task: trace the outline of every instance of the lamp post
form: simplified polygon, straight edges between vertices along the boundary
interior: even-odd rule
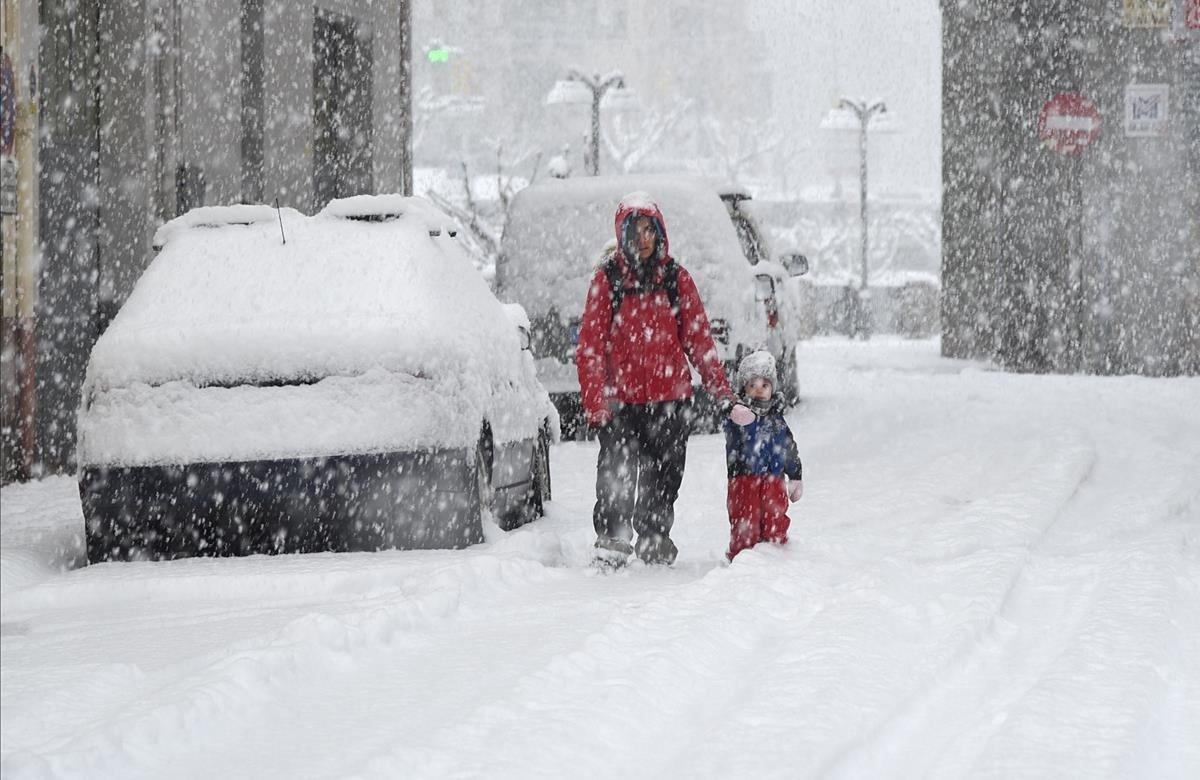
[[[869,101],[842,97],[837,106],[822,122],[822,128],[837,130],[857,129],[859,136],[860,220],[861,281],[858,293],[859,307],[857,329],[865,338],[869,338],[870,328],[868,302],[869,258],[867,150],[868,146],[868,130],[892,130],[886,106],[882,100]]]
[[[586,75],[576,69],[572,69],[565,80],[559,80],[546,98],[546,104],[569,103],[591,103],[591,137],[587,163],[592,176],[599,175],[600,111],[602,101],[610,90],[614,90],[613,95],[629,96],[621,72],[614,72],[603,77],[598,73],[591,76]]]

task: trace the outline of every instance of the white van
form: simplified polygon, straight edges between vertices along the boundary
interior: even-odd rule
[[[703,299],[718,351],[731,377],[742,355],[759,348],[771,348],[770,305],[742,251],[734,226],[716,188],[700,179],[682,176],[625,175],[553,180],[531,186],[518,193],[512,202],[496,274],[496,294],[502,299],[521,303],[530,316],[532,344],[540,378],[559,411],[565,437],[582,433],[574,349],[588,285],[605,252],[615,242],[614,217],[620,198],[633,191],[647,191],[663,212],[673,257],[692,274]],[[702,429],[711,429],[714,421],[710,400],[697,388],[697,407]],[[777,344],[774,350],[782,367],[785,357]]]

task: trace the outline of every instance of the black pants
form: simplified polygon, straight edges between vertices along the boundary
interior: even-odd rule
[[[597,469],[596,501],[593,515],[594,527],[599,538],[630,540],[635,530],[640,538],[655,536],[668,537],[674,521],[673,506],[678,494],[684,470],[687,442],[691,424],[691,400],[622,405],[615,411],[612,421],[598,432],[600,447]]]

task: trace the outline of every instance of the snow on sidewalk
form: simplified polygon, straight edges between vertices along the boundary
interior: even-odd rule
[[[694,437],[676,517],[681,560],[669,571],[639,566],[605,577],[587,568],[595,443],[565,443],[552,449],[554,496],[547,519],[465,551],[296,556],[77,566],[82,521],[69,479],[3,489],[1,755],[4,777],[173,777],[704,776],[1200,776],[1200,479],[1200,380],[1018,376],[936,356],[936,343],[877,340],[866,344],[824,339],[800,345],[802,404],[790,417],[805,462],[806,496],[795,508],[791,545],[745,552],[731,567],[720,564],[728,532],[724,511],[723,445],[719,437]]]

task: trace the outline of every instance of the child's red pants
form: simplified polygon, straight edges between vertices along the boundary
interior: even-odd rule
[[[730,478],[728,484],[727,502],[731,528],[731,540],[727,556],[730,560],[741,551],[763,541],[786,544],[790,520],[786,513],[788,501],[784,478],[775,476],[740,475]]]

